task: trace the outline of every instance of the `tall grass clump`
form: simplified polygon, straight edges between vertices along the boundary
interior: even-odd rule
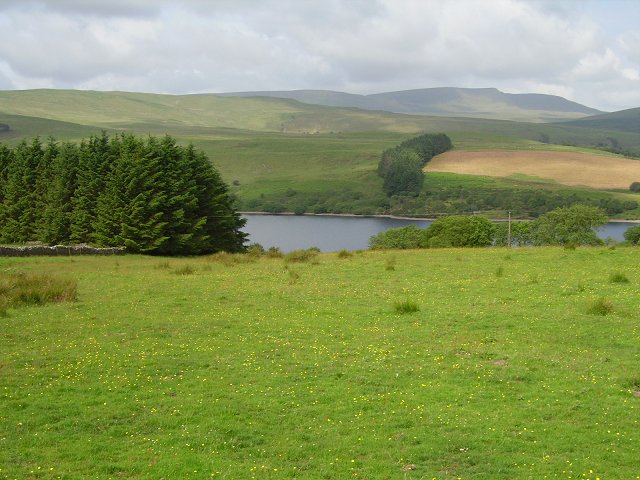
[[[265,254],[265,250],[263,246],[258,243],[253,243],[255,244],[252,244],[247,247],[246,254],[253,257],[260,257],[264,255]]]
[[[624,273],[620,272],[615,272],[609,275],[609,282],[612,283],[629,283],[629,279],[628,278]]]
[[[280,248],[272,246],[273,247],[270,247],[266,250],[265,255],[268,258],[281,258],[284,256]]]
[[[405,299],[407,300],[398,301],[394,302],[394,309],[396,313],[402,314],[413,313],[419,311],[419,307],[417,303],[413,300]]]
[[[390,271],[394,271],[395,269],[396,261],[396,257],[394,256],[390,256],[385,259],[385,270]]]
[[[288,270],[288,272],[289,284],[292,285],[296,284],[300,277],[299,273],[293,270]]]
[[[605,316],[613,312],[614,308],[612,302],[608,299],[604,297],[600,297],[593,301],[588,305],[587,312],[588,314],[595,315]]]
[[[77,281],[73,279],[47,274],[4,273],[0,275],[0,314],[6,315],[6,308],[33,305],[41,305],[49,303],[56,303],[77,300]]]
[[[285,263],[303,263],[316,261],[319,251],[315,248],[306,249],[296,250],[290,252],[284,255],[284,259]]]
[[[171,271],[171,273],[184,276],[194,274],[195,270],[193,266],[192,266],[188,264],[181,266]]]
[[[207,260],[220,263],[226,266],[230,266],[255,262],[258,260],[259,256],[252,254],[231,253],[225,252],[218,252],[207,257]]]

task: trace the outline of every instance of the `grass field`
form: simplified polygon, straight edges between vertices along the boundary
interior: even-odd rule
[[[56,273],[77,281],[78,302],[13,309],[0,322],[0,479],[148,478],[305,479],[419,479],[640,478],[640,402],[639,343],[640,276],[636,270],[637,250],[628,248],[530,249],[522,248],[343,253],[320,255],[308,263],[286,263],[280,258],[251,260],[227,256],[193,259],[103,257],[0,259],[2,273]]]
[[[496,177],[507,177],[520,174],[546,179],[565,185],[576,186],[585,186],[598,189],[627,189],[632,182],[640,180],[640,162],[618,156],[598,154],[593,152],[526,150],[503,150],[461,151],[457,150],[444,153],[434,158],[425,168],[426,172],[439,172]]]

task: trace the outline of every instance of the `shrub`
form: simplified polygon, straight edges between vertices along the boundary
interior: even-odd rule
[[[636,193],[640,192],[640,182],[635,181],[637,182],[631,182],[629,189],[630,191]]]
[[[347,250],[341,250],[337,252],[337,257],[342,259],[347,258],[349,258],[353,256],[353,253]]]
[[[425,230],[421,229],[414,225],[410,225],[405,227],[389,229],[371,237],[369,242],[371,249],[408,249],[423,248],[425,245]]]
[[[583,205],[574,205],[568,208],[558,208],[541,216],[533,222],[532,231],[533,244],[538,245],[599,245],[603,243],[597,236],[594,229],[607,223],[608,219],[604,210],[600,208]]]
[[[411,300],[406,300],[398,301],[394,302],[394,309],[396,313],[402,314],[411,313],[419,311],[419,307],[417,303]]]
[[[612,302],[604,297],[600,297],[589,304],[587,311],[588,314],[596,315],[605,316],[613,312],[614,308]]]
[[[624,237],[627,242],[632,245],[638,245],[640,242],[640,225],[636,225],[638,226],[631,227],[627,229],[624,233]]]
[[[428,247],[479,247],[488,246],[493,243],[494,233],[494,224],[487,218],[483,216],[470,215],[464,216],[453,216],[440,218],[435,221],[426,229],[425,236]]]
[[[252,243],[254,244],[250,244],[247,248],[246,253],[251,256],[258,257],[262,256],[265,252],[265,250],[263,246],[258,243]]]

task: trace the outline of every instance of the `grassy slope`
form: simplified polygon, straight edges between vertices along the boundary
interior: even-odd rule
[[[373,212],[380,208],[381,181],[375,173],[380,152],[419,132],[447,132],[458,149],[583,149],[540,143],[541,138],[550,142],[583,145],[605,142],[608,136],[615,135],[626,148],[640,147],[640,135],[629,132],[614,132],[567,126],[458,118],[415,116],[308,105],[288,100],[260,98],[225,98],[208,95],[173,96],[135,93],[34,90],[0,92],[2,110],[20,117],[0,113],[0,122],[9,124],[13,131],[0,134],[0,139],[15,143],[21,138],[37,135],[76,139],[101,129],[126,130],[142,134],[171,134],[183,142],[192,141],[212,158],[227,182],[238,181],[234,189],[249,210],[252,201],[280,203],[291,209],[312,205],[347,193],[336,201],[349,211]],[[523,183],[506,180],[500,184],[506,188],[522,188]],[[295,197],[282,197],[289,190],[303,193]]]
[[[640,451],[638,349],[640,334],[635,313],[640,307],[640,276],[631,266],[638,255],[635,249],[580,249],[573,251],[550,249],[452,249],[415,252],[367,252],[345,259],[322,254],[318,264],[285,264],[278,259],[226,266],[206,259],[190,260],[126,257],[0,259],[2,271],[63,272],[79,281],[79,303],[11,310],[9,318],[0,318],[0,478],[199,478],[258,479],[395,478],[416,479],[637,478]],[[614,304],[614,312],[606,317],[586,314],[589,303],[602,295]],[[407,299],[417,302],[421,311],[403,316],[394,312],[393,302]],[[609,283],[612,272],[625,272],[631,283]],[[195,271],[191,276],[173,273],[188,263]],[[395,270],[385,268],[394,258]]]
[[[606,114],[590,116],[577,121],[567,122],[564,124],[594,128],[600,128],[612,130],[618,130],[632,132],[636,133],[640,132],[640,108],[634,108]]]
[[[55,90],[31,90],[27,91],[0,91],[1,113],[37,117],[105,128],[123,128],[141,131],[178,131],[180,135],[210,136],[222,129],[257,132],[313,133],[348,132],[395,132],[409,135],[424,131],[444,131],[448,133],[494,135],[539,141],[546,135],[551,143],[570,143],[580,145],[593,145],[611,135],[616,135],[622,145],[640,149],[640,137],[632,132],[616,132],[555,124],[539,124],[491,120],[407,115],[305,104],[290,100],[270,98],[231,98],[212,95],[191,95],[181,96],[138,93]]]
[[[28,139],[38,136],[44,137],[51,136],[61,139],[77,141],[90,136],[90,135],[99,133],[101,129],[96,127],[38,117],[32,117],[20,115],[12,115],[0,113],[0,122],[10,127],[9,131],[0,132],[0,141],[10,144],[15,144],[24,139]]]

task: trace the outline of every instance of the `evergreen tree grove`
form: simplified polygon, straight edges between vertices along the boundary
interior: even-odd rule
[[[192,146],[182,147],[170,136],[141,138],[125,133],[111,138],[105,133],[78,144],[58,143],[51,138],[45,146],[37,138],[30,143],[23,142],[13,150],[0,144],[0,240],[5,243],[43,242],[47,244],[86,243],[98,246],[126,246],[130,252],[160,255],[194,255],[225,251],[234,252],[243,250],[246,236],[241,230],[245,222],[236,211],[227,186],[204,153],[198,151]]]

